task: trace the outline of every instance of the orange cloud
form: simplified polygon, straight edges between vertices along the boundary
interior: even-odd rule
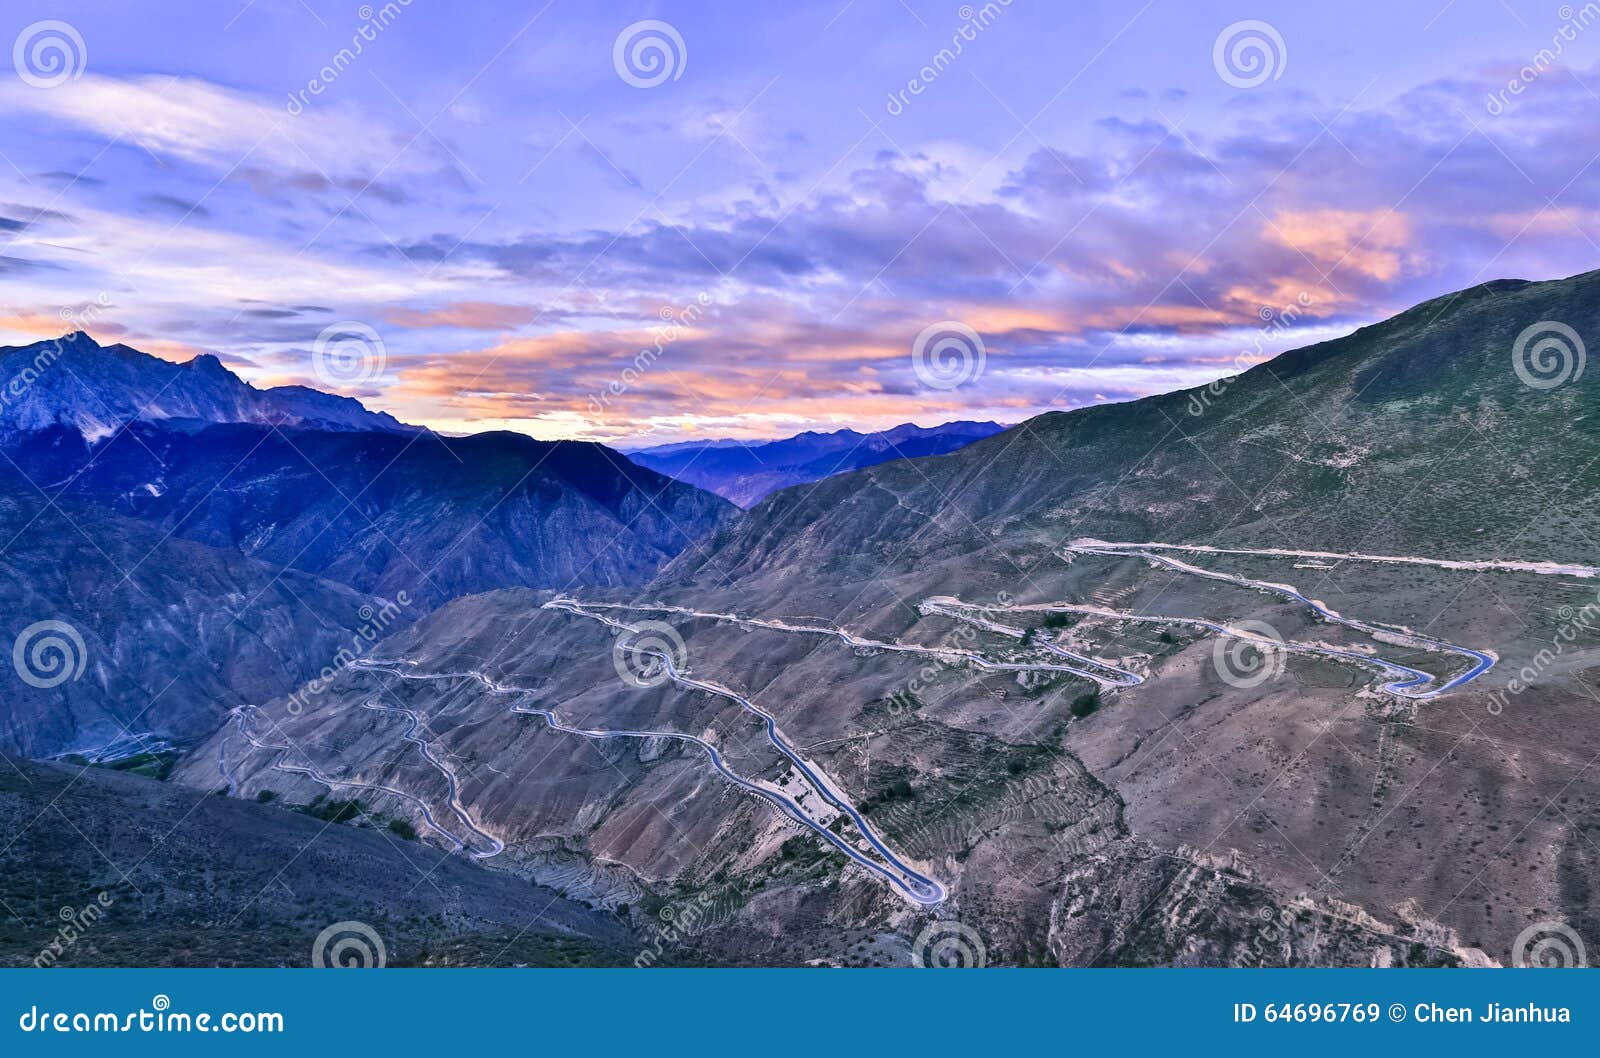
[[[1568,206],[1549,206],[1542,209],[1525,212],[1512,212],[1493,214],[1486,219],[1485,225],[1489,231],[1498,237],[1508,240],[1516,239],[1524,235],[1547,236],[1563,236],[1582,235],[1600,225],[1600,211]]]
[[[0,317],[0,332],[9,332],[33,337],[56,338],[73,329],[72,323],[57,315],[42,313],[23,312]]]
[[[1391,210],[1360,211],[1332,209],[1282,211],[1266,222],[1264,236],[1268,241],[1297,251],[1324,272],[1345,269],[1384,282],[1391,281],[1416,264],[1418,255],[1414,249],[1413,227],[1407,215]]]
[[[386,310],[382,315],[383,320],[399,326],[414,329],[445,327],[478,330],[506,330],[531,323],[539,314],[529,307],[488,302],[462,301],[431,309],[417,309],[397,307]]]

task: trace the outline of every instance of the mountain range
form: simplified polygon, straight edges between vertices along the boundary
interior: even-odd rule
[[[685,442],[627,451],[631,461],[717,494],[746,509],[778,490],[897,459],[907,459],[944,454],[1000,432],[1005,428],[994,422],[955,421],[928,428],[906,423],[886,431],[864,434],[848,428],[829,433],[805,432],[785,439],[760,442],[731,441]]]
[[[560,588],[644,583],[668,559],[737,512],[725,501],[646,469],[597,444],[541,441],[505,432],[450,439],[406,426],[353,400],[296,387],[256,390],[206,355],[180,365],[74,333],[54,342],[0,350],[9,401],[0,414],[0,594],[16,635],[40,621],[65,621],[83,642],[84,672],[60,687],[16,686],[0,723],[0,747],[36,757],[188,743],[213,731],[229,709],[288,692],[320,672],[361,634],[373,639],[372,614],[385,613],[384,633],[459,595],[513,586]]]
[[[715,927],[688,943],[699,958],[738,963],[905,964],[920,932],[954,918],[981,936],[991,962],[1074,965],[1474,965],[1506,961],[1534,906],[1590,932],[1600,928],[1583,878],[1594,862],[1583,835],[1600,798],[1584,767],[1600,746],[1584,672],[1600,662],[1599,623],[1504,711],[1493,705],[1594,593],[1584,578],[1494,571],[1496,560],[1584,565],[1599,520],[1592,376],[1532,386],[1518,368],[1519,334],[1548,320],[1600,334],[1600,273],[1555,283],[1487,283],[1198,389],[1041,416],[937,458],[892,460],[775,493],[682,551],[645,587],[560,593],[513,590],[461,597],[382,644],[372,666],[345,671],[303,715],[270,701],[186,757],[176,778],[304,802],[325,787],[301,768],[353,782],[387,775],[425,803],[444,840],[619,906],[652,901],[720,908]],[[1452,660],[1406,630],[1483,650],[1493,667],[1437,699],[1378,691],[1369,657],[1449,674]],[[1248,625],[1301,645],[1257,679],[1229,675],[1226,630]],[[1165,566],[1134,552],[1084,550],[1083,538],[1220,549]],[[635,633],[681,674],[624,679]],[[897,863],[944,891],[937,907],[909,906]],[[1529,854],[1507,857],[1490,837],[1528,825]],[[1326,618],[1324,611],[1378,622],[1375,637]],[[720,767],[766,795],[711,768],[689,737],[718,748]],[[372,789],[361,799],[392,812],[406,804]],[[1569,819],[1540,814],[1555,796],[1569,797]],[[408,752],[407,730],[426,740],[432,760]],[[794,813],[775,809],[776,790],[794,792]]]
[[[1040,416],[986,437],[904,435],[873,450],[950,443],[941,454],[847,467],[867,435],[790,438],[786,466],[825,470],[744,510],[642,462],[691,478],[704,458],[749,485],[758,446],[716,443],[639,453],[496,434],[449,440],[425,432],[166,416],[85,432],[59,413],[6,439],[0,592],[17,634],[48,618],[80,628],[88,661],[81,679],[7,693],[9,745],[30,755],[112,760],[119,730],[153,742],[171,782],[253,812],[208,814],[196,850],[269,812],[325,814],[348,829],[398,828],[430,846],[591,906],[559,905],[595,960],[619,959],[619,936],[659,936],[660,921],[693,919],[657,956],[663,963],[909,965],[939,929],[1002,965],[1485,965],[1510,962],[1530,923],[1560,921],[1582,936],[1600,936],[1592,889],[1600,798],[1593,685],[1600,658],[1595,596],[1600,513],[1600,428],[1581,336],[1600,333],[1600,272],[1561,281],[1486,283],[1195,389]],[[392,606],[402,591],[418,601],[370,642],[330,666],[366,611]],[[96,813],[148,802],[152,780],[129,776],[94,790]],[[490,910],[471,917],[473,934],[500,929],[504,900],[475,875],[461,884]]]
[[[203,354],[179,365],[121,344],[102,346],[81,330],[54,339],[0,350],[0,436],[61,425],[74,429],[91,441],[102,439],[129,421],[186,423],[249,423],[343,430],[412,431],[386,413],[368,411],[359,401],[301,386],[256,389],[228,370],[215,355]]]

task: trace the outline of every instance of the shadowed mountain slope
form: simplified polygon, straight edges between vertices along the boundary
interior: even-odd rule
[[[43,954],[46,966],[311,966],[314,943],[323,929],[350,919],[366,924],[382,944],[387,965],[613,965],[629,963],[643,944],[616,915],[598,912],[506,873],[489,871],[388,830],[383,819],[362,816],[340,825],[275,805],[246,803],[114,771],[12,761],[0,769],[0,823],[10,838],[0,857],[0,889],[9,912],[0,923],[0,963],[27,967]],[[59,954],[46,947],[63,925],[61,908],[99,912]]]
[[[84,441],[76,431],[60,428],[33,433],[13,448],[12,458],[51,493],[98,504],[171,533],[391,597],[403,590],[429,607],[459,595],[509,586],[554,587],[642,583],[664,562],[736,512],[730,503],[636,465],[601,445],[579,442],[540,442],[516,433],[490,433],[458,438],[376,431],[335,431],[224,424],[189,431],[136,422],[98,445]]]

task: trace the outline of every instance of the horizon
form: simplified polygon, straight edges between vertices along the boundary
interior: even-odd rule
[[[1068,35],[1051,12],[1001,0],[980,6],[803,4],[776,19],[694,3],[440,12],[402,0],[375,8],[260,0],[226,13],[196,5],[157,28],[132,13],[67,3],[51,20],[16,25],[15,76],[0,84],[0,125],[16,144],[0,196],[0,267],[8,276],[0,344],[24,345],[73,328],[177,362],[210,353],[255,386],[310,385],[451,435],[501,429],[636,448],[693,440],[771,440],[799,433],[990,420],[1015,424],[1044,413],[1192,388],[1498,276],[1544,281],[1593,269],[1600,207],[1581,124],[1600,68],[1600,10],[1486,0],[1409,13],[1370,3],[1242,21],[1228,4],[1085,5]]]

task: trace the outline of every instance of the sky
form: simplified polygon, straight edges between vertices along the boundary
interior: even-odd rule
[[[779,4],[258,0],[10,4],[0,25],[14,61],[0,68],[0,344],[22,344],[77,328],[178,362],[210,352],[257,385],[314,384],[448,433],[494,429],[631,444],[983,418],[1013,423],[1039,413],[1193,386],[1487,279],[1569,276],[1600,264],[1600,6],[1489,0],[1312,3],[831,0]]]

